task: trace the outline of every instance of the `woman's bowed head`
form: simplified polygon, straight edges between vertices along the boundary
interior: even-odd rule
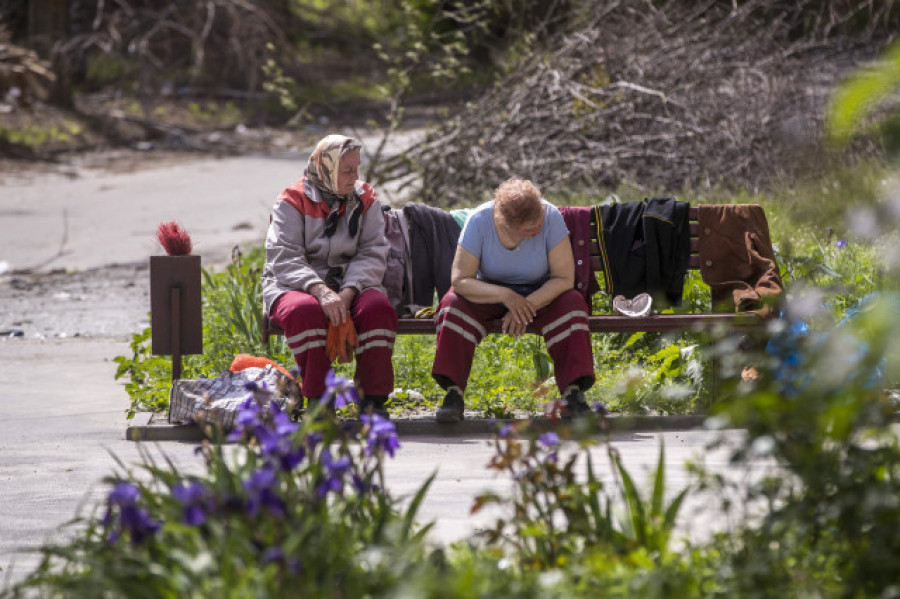
[[[523,240],[533,238],[540,234],[544,224],[545,213],[541,200],[542,196],[539,188],[529,180],[512,178],[504,182],[495,190],[494,197],[493,219],[502,245],[508,249],[518,250]],[[526,328],[533,320],[538,307],[525,296],[509,289],[503,302],[510,311],[504,317],[502,323],[504,333],[517,337],[524,334]]]

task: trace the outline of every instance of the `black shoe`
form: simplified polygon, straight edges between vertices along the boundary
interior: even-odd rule
[[[369,396],[367,395],[361,400],[359,408],[360,410],[360,414],[376,414],[385,419],[390,419],[390,414],[386,406],[387,396]]]
[[[456,424],[463,420],[464,414],[464,404],[462,395],[459,388],[451,387],[447,392],[441,406],[436,413],[436,422],[443,424]]]
[[[573,389],[567,393],[563,399],[564,409],[563,417],[567,419],[577,419],[590,415],[592,411],[585,400],[583,392],[579,389]]]

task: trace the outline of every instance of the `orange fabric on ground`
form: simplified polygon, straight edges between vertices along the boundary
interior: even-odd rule
[[[247,354],[238,354],[234,359],[229,369],[231,372],[239,372],[247,368],[252,367],[264,368],[265,366],[270,365],[282,372],[293,380],[297,379],[286,369],[269,358],[259,356],[255,356]]]

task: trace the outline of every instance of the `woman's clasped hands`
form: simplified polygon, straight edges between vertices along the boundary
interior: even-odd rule
[[[510,335],[514,337],[518,337],[525,333],[527,327],[533,320],[537,312],[536,306],[527,298],[508,288],[502,303],[509,309],[502,319],[502,332]]]

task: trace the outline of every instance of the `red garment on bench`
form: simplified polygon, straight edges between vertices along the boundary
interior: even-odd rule
[[[388,396],[393,389],[394,378],[391,360],[397,328],[397,314],[385,294],[375,289],[367,289],[355,298],[350,311],[357,334],[358,344],[355,351],[357,365],[355,379],[363,395]],[[271,322],[285,330],[285,338],[300,369],[304,396],[311,398],[320,398],[325,390],[325,376],[332,367],[326,353],[328,322],[317,299],[309,294],[298,291],[288,291],[277,300],[270,315]]]
[[[584,377],[589,377],[592,384],[594,379],[594,369],[588,324],[588,307],[578,291],[571,288],[539,311],[531,326],[544,336],[547,350],[553,360],[556,381],[561,393],[570,385]],[[501,318],[509,311],[501,304],[476,304],[456,295],[452,287],[441,301],[437,315],[437,347],[432,374],[448,378],[463,391],[466,387],[476,347],[487,333],[485,323]]]
[[[575,263],[575,287],[586,301],[587,305],[591,305],[591,298],[595,292],[600,291],[600,287],[595,276],[591,262],[591,207],[579,207],[561,206],[557,208],[562,216],[569,232]]]

